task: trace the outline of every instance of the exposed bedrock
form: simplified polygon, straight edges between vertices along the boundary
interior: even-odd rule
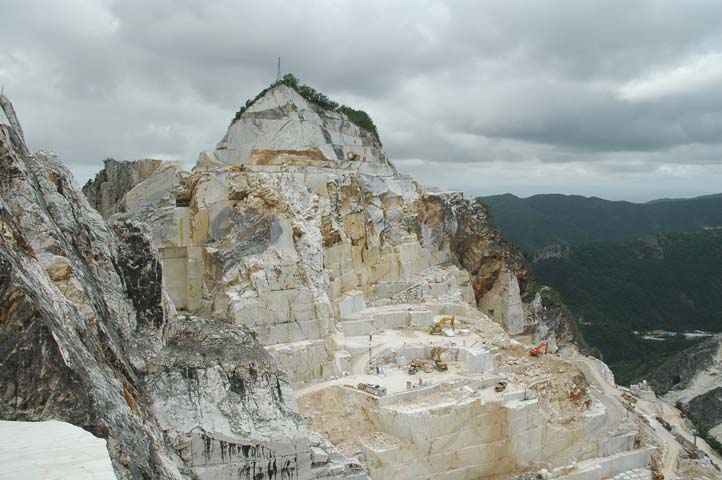
[[[148,159],[133,161],[119,161],[112,159],[105,159],[103,168],[94,179],[90,180],[83,186],[82,190],[91,205],[106,218],[117,212],[125,211],[128,207],[125,201],[125,195],[137,185],[152,175],[162,164],[166,169],[170,166],[182,170],[183,166],[182,162],[164,162],[160,160]]]
[[[503,239],[494,226],[487,207],[475,199],[465,199],[461,193],[422,195],[418,215],[421,233],[448,247],[456,260],[472,277],[472,284],[477,304],[484,311],[513,334],[523,333],[526,328],[520,293],[530,279],[530,273],[523,255],[516,249]]]
[[[719,407],[722,402],[722,387],[718,386],[699,395],[691,399],[685,406],[685,410],[695,417],[700,420],[703,426],[709,430],[722,424],[722,409]]]
[[[720,336],[714,336],[676,354],[664,362],[659,368],[655,369],[647,380],[652,389],[659,395],[664,394],[672,390],[682,390],[688,387],[694,380],[696,375],[708,369],[716,368],[715,362],[720,348]]]
[[[282,478],[406,479],[506,478],[524,471],[587,462],[585,467],[606,474],[646,467],[649,451],[639,448],[637,424],[617,398],[589,386],[579,366],[574,335],[565,320],[551,311],[543,288],[523,302],[533,279],[523,256],[500,237],[484,205],[454,192],[433,192],[395,171],[375,138],[340,113],[324,111],[287,86],[275,86],[240,115],[214,151],[203,152],[191,173],[170,162],[112,162],[84,189],[91,203],[73,185],[69,172],[49,153],[31,155],[12,126],[0,125],[0,399],[0,416],[17,420],[64,419],[106,439],[114,469],[121,478],[275,479]],[[525,343],[549,340],[550,348],[534,358]]]
[[[142,401],[142,380],[127,349],[136,341],[138,322],[132,302],[128,299],[123,277],[117,266],[125,261],[118,253],[118,240],[99,215],[72,185],[69,172],[53,157],[46,154],[24,155],[11,140],[8,127],[0,124],[0,194],[2,201],[0,220],[2,231],[0,254],[0,359],[0,389],[3,393],[0,411],[3,419],[27,420],[60,419],[82,426],[107,440],[116,471],[122,476],[171,478],[179,473],[172,466],[173,454],[162,447],[162,433],[152,421],[153,414]],[[150,344],[161,343],[161,332],[155,328],[143,334],[142,340]]]
[[[247,109],[241,117],[232,123],[223,139],[218,143],[215,151],[202,153],[201,160],[225,164],[262,165],[272,165],[293,164],[301,166],[328,166],[357,169],[364,173],[387,175],[394,172],[393,166],[388,162],[377,138],[369,132],[360,128],[341,113],[324,109],[307,100],[292,88],[285,85],[276,85]]]
[[[113,466],[119,478],[217,478],[239,471],[260,478],[354,477],[361,468],[335,453],[329,465],[312,465],[312,438],[298,414],[285,378],[247,327],[209,322],[178,315],[164,285],[162,262],[147,223],[119,217],[108,224],[73,185],[70,173],[51,155],[41,152],[30,155],[10,126],[0,125],[0,414],[1,419],[40,421],[51,418],[71,422],[106,440]]]

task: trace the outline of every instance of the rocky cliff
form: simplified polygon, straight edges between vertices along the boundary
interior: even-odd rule
[[[0,318],[1,381],[3,394],[0,413],[4,419],[36,420],[54,418],[68,421],[109,439],[109,446],[118,473],[138,477],[171,477],[179,473],[173,467],[173,454],[161,445],[162,432],[151,419],[153,415],[141,400],[143,379],[133,364],[135,359],[131,351],[133,344],[147,344],[150,348],[163,343],[167,306],[160,297],[149,299],[147,315],[139,314],[128,297],[126,285],[141,281],[157,255],[146,242],[137,269],[139,277],[128,277],[120,266],[127,261],[118,253],[124,240],[115,233],[72,185],[69,172],[52,156],[42,153],[31,155],[14,128],[0,124],[0,197],[0,224],[3,232],[0,251]]]
[[[709,370],[713,370],[717,367],[716,362],[720,345],[720,339],[717,335],[676,354],[657,367],[647,380],[650,386],[657,394],[662,395],[672,390],[683,390],[690,386],[698,373]]]
[[[346,303],[382,306],[402,301],[429,299],[427,269],[447,264],[432,282],[452,282],[458,293],[437,288],[451,302],[472,301],[515,335],[526,330],[520,293],[529,278],[524,258],[498,235],[483,205],[458,193],[431,193],[410,178],[398,175],[388,162],[377,141],[337,112],[325,112],[283,84],[270,90],[233,123],[216,150],[202,153],[197,167],[187,176],[158,172],[131,190],[124,200],[134,207],[118,217],[144,221],[152,217],[154,243],[162,255],[167,288],[176,307],[197,315],[249,326],[296,381],[338,376],[344,368],[335,360],[334,347],[328,340],[335,334],[338,319],[348,314]],[[304,341],[307,347],[300,352],[287,346]]]
[[[284,373],[280,372],[250,330],[243,325],[219,324],[187,315],[179,317],[163,283],[162,264],[147,224],[125,218],[106,223],[73,185],[70,174],[54,156],[41,152],[31,155],[15,127],[0,124],[0,306],[0,392],[0,416],[5,419],[24,420],[58,419],[73,423],[107,439],[113,465],[119,478],[217,478],[219,465],[231,465],[241,478],[306,478],[355,475],[344,459],[332,473],[326,465],[312,468],[311,446],[320,442],[311,438],[296,410]]]
[[[534,282],[523,256],[499,236],[484,205],[457,192],[432,192],[392,168],[376,137],[336,111],[326,111],[286,85],[274,85],[236,118],[215,150],[203,152],[191,173],[171,164],[109,163],[85,192],[108,218],[104,220],[72,185],[68,171],[50,154],[30,154],[13,126],[2,126],[2,238],[0,280],[1,416],[7,419],[64,419],[107,439],[114,468],[121,478],[345,478],[404,479],[507,478],[520,472],[556,469],[555,477],[604,472],[610,476],[647,465],[652,450],[639,444],[640,422],[625,408],[596,363],[577,355],[570,326],[553,314],[543,291],[530,289]],[[545,340],[552,346],[547,354],[532,358],[526,344]]]
[[[680,352],[665,361],[653,372],[648,381],[650,385],[658,394],[663,395],[669,402],[681,405],[683,409],[698,420],[701,428],[708,430],[716,437],[718,441],[722,441],[722,379],[720,375],[722,367],[722,336],[715,335],[693,346]]]
[[[174,166],[179,169],[183,168],[182,162],[163,162],[159,160],[149,159],[134,161],[117,161],[113,159],[105,159],[103,168],[94,179],[88,181],[82,190],[89,202],[103,217],[107,218],[116,213],[124,211],[128,208],[125,201],[126,194],[135,186],[151,176],[160,167]]]

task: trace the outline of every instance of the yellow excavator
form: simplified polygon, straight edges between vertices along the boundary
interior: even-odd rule
[[[434,360],[434,367],[439,371],[444,371],[448,370],[448,365],[441,359],[441,355],[446,349],[442,347],[434,347],[431,351],[433,362]]]
[[[409,365],[408,374],[412,375],[416,374],[420,369],[426,373],[431,373],[434,368],[429,360],[422,358],[416,358],[411,361]]]
[[[432,326],[427,328],[427,332],[432,335],[443,335],[443,330],[447,323],[451,323],[450,324],[452,331],[454,330],[455,318],[454,316],[445,316],[440,319],[436,324]]]
[[[662,471],[662,467],[657,457],[652,457],[651,465],[652,475],[652,480],[664,480],[665,477]]]

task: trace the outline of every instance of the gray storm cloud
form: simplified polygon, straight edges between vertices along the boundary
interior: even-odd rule
[[[275,57],[281,55],[283,68],[337,100],[368,110],[378,125],[387,153],[402,169],[425,182],[478,194],[511,192],[522,195],[552,191],[637,200],[722,191],[722,31],[718,26],[722,2],[619,1],[489,2],[373,1],[255,2],[235,1],[70,1],[66,2],[5,0],[0,21],[0,81],[17,106],[31,147],[56,150],[82,183],[101,168],[103,158],[134,159],[148,157],[181,159],[192,165],[201,150],[211,148],[222,135],[237,107],[275,79]]]

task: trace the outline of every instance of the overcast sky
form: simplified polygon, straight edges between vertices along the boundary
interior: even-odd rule
[[[276,55],[282,57],[282,68],[336,100],[368,111],[377,125],[387,154],[399,169],[431,185],[485,195],[509,192],[522,196],[554,192],[643,201],[660,197],[694,196],[722,191],[722,4],[719,0],[697,1],[460,1],[447,2],[368,0],[300,1],[176,0],[111,1],[3,0],[0,15],[0,82],[15,105],[31,149],[49,149],[57,152],[82,184],[102,167],[103,158],[129,159],[148,158],[181,159],[192,167],[200,151],[212,148],[223,135],[236,109],[276,78]]]

